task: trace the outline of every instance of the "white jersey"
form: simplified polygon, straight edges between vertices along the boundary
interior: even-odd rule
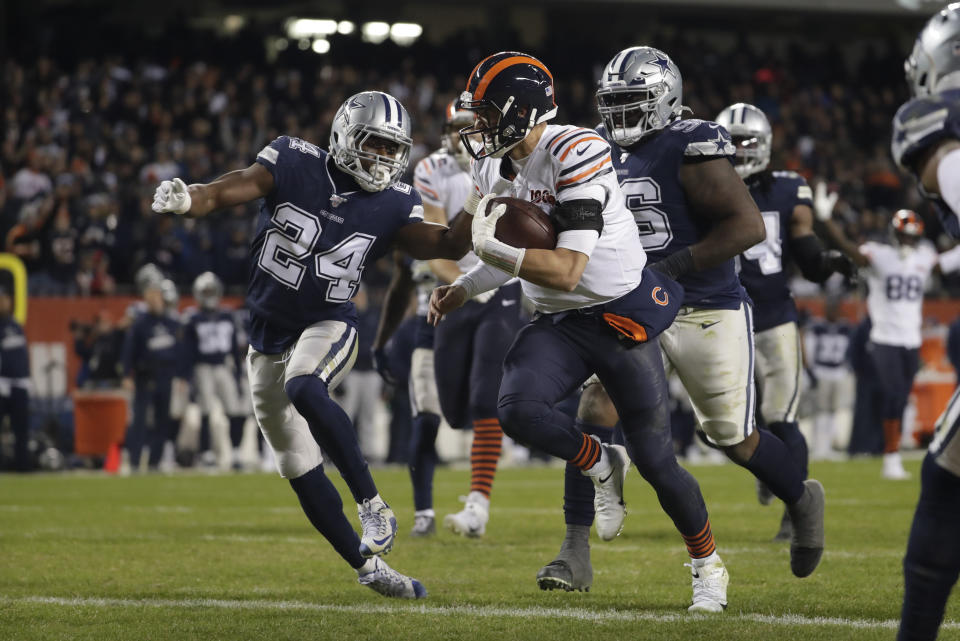
[[[626,206],[624,197],[612,167],[609,145],[594,130],[568,125],[548,125],[533,151],[523,162],[521,170],[514,177],[512,161],[508,158],[485,158],[472,165],[473,179],[480,194],[494,193],[530,201],[549,213],[556,203],[585,198],[602,201],[603,228],[598,240],[596,232],[588,230],[571,230],[559,234],[557,248],[568,248],[587,254],[589,259],[579,282],[572,292],[556,290],[521,280],[523,292],[540,312],[553,313],[596,305],[621,297],[638,286],[646,259],[632,214]]]
[[[419,192],[424,203],[444,209],[447,224],[462,210],[473,184],[469,173],[461,169],[454,157],[444,150],[438,150],[421,160],[417,165],[414,172],[414,186]],[[457,262],[462,272],[466,272],[479,262],[478,257],[471,251]]]
[[[867,270],[869,293],[867,301],[868,312],[872,322],[870,338],[874,343],[917,349],[922,343],[921,332],[923,296],[931,271],[938,262],[938,254],[927,242],[914,247],[898,247],[870,241],[860,246],[860,252],[870,260],[870,266]]]

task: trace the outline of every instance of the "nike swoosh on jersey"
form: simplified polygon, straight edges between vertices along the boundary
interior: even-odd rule
[[[574,151],[577,156],[581,156],[584,155],[589,147],[589,144],[588,147],[580,148]]]
[[[707,322],[701,323],[701,329],[706,329],[715,325],[719,323],[721,321],[717,320],[719,321]]]

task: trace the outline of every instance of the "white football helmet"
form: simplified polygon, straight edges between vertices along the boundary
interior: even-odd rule
[[[932,95],[948,89],[960,88],[960,1],[948,5],[932,17],[919,34],[912,52],[904,64],[906,79],[913,97]]]
[[[330,151],[334,161],[341,170],[351,175],[364,190],[372,192],[382,191],[398,180],[406,169],[412,144],[410,118],[406,110],[396,98],[380,91],[365,91],[352,96],[342,104],[333,120],[330,139]],[[363,148],[373,138],[379,138],[396,144],[396,152],[390,155],[380,154]]]
[[[461,170],[468,171],[471,157],[460,137],[459,131],[474,124],[476,116],[471,111],[457,108],[457,101],[453,100],[448,105],[445,111],[445,122],[441,141],[442,147],[448,154],[454,158]]]
[[[731,134],[736,151],[736,161],[735,170],[743,179],[767,169],[771,154],[772,131],[770,124],[763,111],[752,105],[744,103],[737,103],[727,107],[714,119]]]
[[[680,116],[684,108],[682,104],[682,79],[679,69],[665,53],[652,47],[639,46],[625,49],[616,55],[604,68],[596,95],[599,113],[610,137],[620,146],[630,146],[646,136],[665,127]]]
[[[159,286],[162,292],[164,304],[167,311],[176,312],[179,302],[179,292],[174,282],[169,279],[164,279],[160,282]]]
[[[223,294],[223,286],[221,280],[212,272],[208,271],[201,274],[196,278],[193,284],[193,295],[197,303],[201,309],[208,310],[216,309]]]

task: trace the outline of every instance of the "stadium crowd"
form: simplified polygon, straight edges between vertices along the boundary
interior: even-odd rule
[[[159,181],[179,176],[191,183],[248,165],[262,147],[283,132],[326,146],[327,126],[342,99],[361,89],[381,88],[402,100],[414,119],[414,146],[410,167],[436,147],[444,105],[461,89],[463,73],[451,69],[470,69],[469,47],[421,46],[394,66],[332,63],[309,52],[283,58],[269,66],[255,60],[219,65],[198,60],[80,59],[68,68],[42,56],[27,63],[7,59],[0,68],[3,126],[0,135],[0,232],[5,250],[18,254],[28,266],[31,295],[101,295],[130,289],[135,270],[151,261],[182,286],[207,269],[219,274],[230,293],[242,293],[254,217],[251,206],[235,208],[199,222],[150,213],[150,196]],[[890,117],[905,96],[899,51],[865,48],[859,61],[830,48],[814,54],[796,45],[782,50],[762,50],[741,39],[729,53],[716,54],[693,36],[677,36],[652,43],[673,54],[684,74],[685,94],[695,116],[711,119],[728,103],[741,99],[762,107],[774,125],[773,166],[796,170],[811,180],[825,177],[840,188],[844,197],[838,210],[850,236],[861,239],[886,232],[886,212],[916,203],[914,192],[897,172],[888,153]],[[558,74],[558,101],[568,121],[592,125],[597,119],[592,89],[598,61],[577,63],[583,68]],[[389,266],[366,275],[375,303]],[[546,43],[542,57],[562,69],[561,44]],[[938,236],[936,225],[928,225],[932,239]]]

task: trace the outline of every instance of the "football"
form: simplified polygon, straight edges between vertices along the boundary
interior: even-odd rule
[[[507,208],[505,213],[497,222],[495,237],[499,240],[514,247],[532,249],[555,249],[557,240],[556,232],[549,216],[541,209],[533,203],[521,199],[510,197],[499,197],[491,199],[487,207],[487,212],[499,204],[505,204]]]

